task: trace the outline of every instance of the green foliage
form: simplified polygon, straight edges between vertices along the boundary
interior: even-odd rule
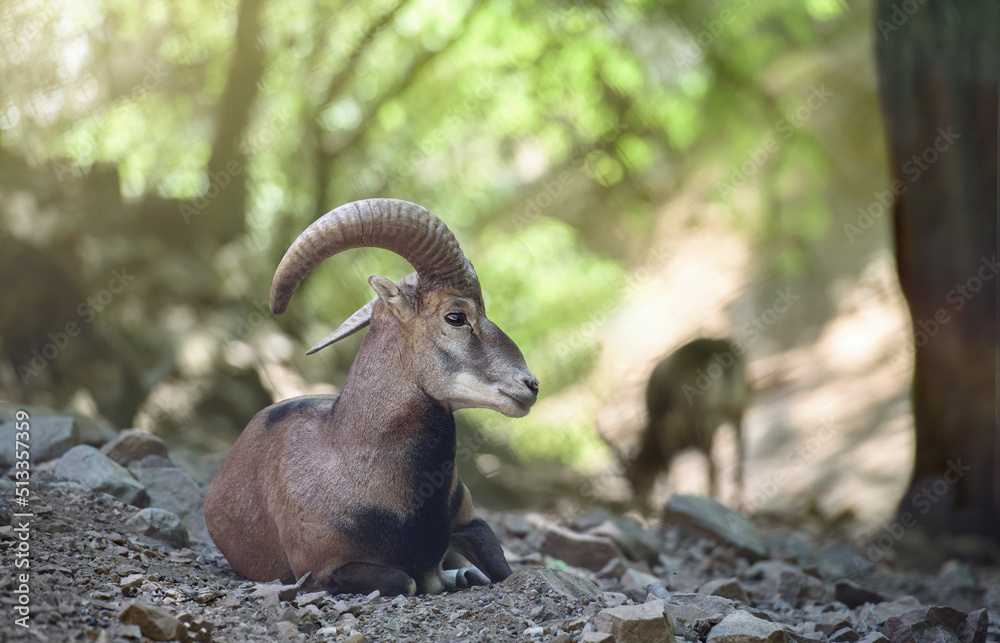
[[[116,222],[91,235],[95,221],[112,218],[97,198],[79,204],[87,216],[65,222],[64,249],[69,256],[83,255],[81,233],[108,265],[128,260],[151,275],[199,274],[201,278],[148,277],[155,299],[145,302],[148,321],[170,306],[227,309],[264,298],[273,267],[294,235],[323,211],[354,199],[385,195],[419,202],[440,215],[455,231],[482,277],[491,316],[515,338],[543,382],[543,397],[584,385],[594,359],[600,328],[621,300],[627,265],[647,244],[629,240],[656,227],[649,219],[690,176],[716,176],[711,198],[723,204],[743,224],[785,244],[773,256],[779,269],[798,274],[806,269],[800,243],[820,238],[830,227],[831,209],[820,186],[833,169],[820,132],[823,106],[785,134],[780,123],[806,102],[825,58],[840,45],[831,34],[859,32],[865,13],[835,0],[810,0],[802,5],[779,2],[625,2],[406,0],[372,3],[241,0],[70,3],[57,11],[41,0],[16,0],[1,11],[12,43],[0,50],[4,94],[0,101],[0,154],[37,165],[65,160],[86,186],[97,166],[115,167],[121,195],[149,220],[126,228]],[[403,276],[410,268],[387,252],[357,251],[333,259],[306,282],[283,325],[300,347],[318,339],[304,334],[336,323],[371,297],[367,275]],[[512,424],[514,447],[521,455],[579,461],[596,445],[590,418],[569,416],[557,427],[542,413]],[[234,209],[244,237],[218,236],[211,226]],[[753,151],[772,137],[778,149],[754,161]],[[240,39],[255,44],[251,55],[235,55]],[[224,182],[209,166],[238,168]],[[187,224],[176,212],[194,204],[196,216]],[[166,335],[176,334],[166,322],[148,322]],[[227,96],[250,96],[220,111]],[[256,30],[242,20],[259,8]],[[167,241],[165,231],[178,231],[179,242]],[[246,122],[228,135],[227,122]],[[222,247],[227,260],[210,264]]]

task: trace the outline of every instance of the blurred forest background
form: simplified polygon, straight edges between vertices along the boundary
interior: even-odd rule
[[[140,426],[196,454],[224,452],[258,409],[295,394],[338,391],[357,350],[359,336],[309,358],[303,352],[372,296],[365,278],[376,273],[398,280],[411,269],[388,251],[351,251],[325,262],[281,319],[269,314],[266,302],[274,269],[291,240],[321,213],[352,200],[380,196],[416,201],[447,221],[480,274],[490,315],[518,343],[541,384],[542,397],[529,417],[513,421],[488,412],[461,412],[463,439],[478,453],[458,465],[490,504],[558,505],[626,495],[605,442],[629,449],[644,421],[643,385],[656,361],[684,341],[703,335],[729,336],[747,347],[755,393],[746,428],[749,461],[745,507],[857,519],[867,527],[890,517],[911,472],[913,441],[908,393],[913,357],[906,311],[896,280],[885,191],[890,182],[873,69],[873,10],[866,1],[526,1],[174,0],[74,2],[20,0],[0,4],[0,343],[0,398],[98,413],[116,428]],[[703,459],[680,459],[664,489],[705,491]]]

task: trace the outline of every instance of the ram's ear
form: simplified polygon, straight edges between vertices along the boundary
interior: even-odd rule
[[[382,302],[401,322],[408,322],[416,313],[415,305],[397,284],[381,276],[374,275],[369,277],[368,281]]]

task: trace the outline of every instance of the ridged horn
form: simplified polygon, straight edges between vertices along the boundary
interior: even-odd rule
[[[344,250],[361,247],[377,247],[392,251],[406,259],[415,269],[423,288],[430,290],[451,287],[479,296],[481,291],[475,271],[462,252],[454,235],[441,220],[424,208],[413,203],[392,199],[368,199],[345,204],[325,214],[310,225],[290,246],[276,270],[271,289],[271,311],[277,315],[284,312],[293,293],[303,279],[325,259]],[[365,325],[354,319],[363,309],[351,317],[355,331]]]

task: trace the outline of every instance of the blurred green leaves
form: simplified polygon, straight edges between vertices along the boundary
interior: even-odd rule
[[[585,382],[596,351],[600,327],[621,300],[627,268],[652,240],[635,238],[687,180],[709,175],[718,188],[710,195],[748,227],[778,241],[775,266],[792,274],[806,269],[799,243],[819,238],[830,226],[831,208],[821,187],[834,168],[820,138],[830,131],[821,109],[745,172],[740,169],[786,114],[807,99],[813,79],[844,45],[829,34],[856,33],[867,25],[865,13],[835,0],[812,0],[800,5],[771,1],[643,2],[403,0],[369,3],[332,0],[71,1],[58,12],[41,0],[16,0],[0,9],[9,43],[0,48],[0,153],[38,165],[64,160],[85,183],[98,165],[116,168],[120,192],[149,222],[108,226],[97,241],[110,263],[130,252],[154,268],[165,261],[209,275],[206,255],[225,247],[223,270],[242,270],[240,279],[162,280],[150,308],[190,305],[224,308],[264,297],[276,263],[292,238],[317,216],[342,203],[375,196],[415,200],[440,215],[454,230],[480,273],[491,316],[515,338],[543,383],[543,396],[559,394]],[[388,253],[356,251],[333,259],[306,282],[282,326],[302,346],[311,345],[315,329],[335,325],[372,296],[364,278],[373,273],[399,278],[410,269]],[[513,424],[522,455],[581,458],[592,435],[584,416],[547,432],[545,413]],[[234,79],[255,88],[253,99],[233,109],[245,111],[246,125],[229,141],[218,138],[236,114],[219,108]],[[83,234],[108,215],[99,205],[80,204],[89,217],[73,223]],[[239,38],[251,39],[261,70],[235,54]],[[225,215],[243,222],[242,237],[212,223]],[[726,191],[720,185],[742,171],[742,185]],[[257,11],[260,25],[250,34],[246,16]],[[122,247],[114,235],[147,241]],[[195,203],[195,213],[186,224],[179,212]]]

